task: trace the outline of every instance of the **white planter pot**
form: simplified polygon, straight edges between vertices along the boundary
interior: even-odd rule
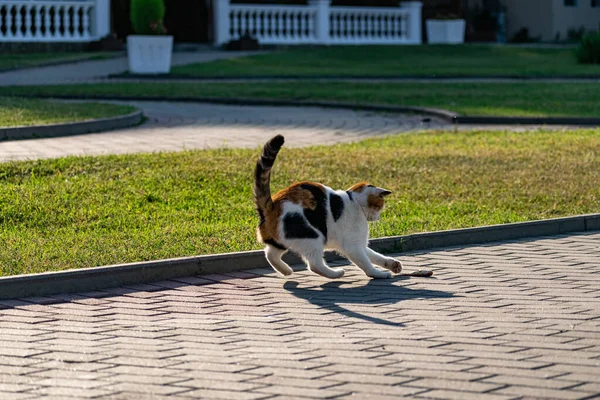
[[[127,38],[127,47],[129,66],[129,72],[137,74],[152,74],[169,73],[171,65],[171,60],[173,41],[173,36],[151,35],[129,35]]]
[[[458,19],[456,20],[427,20],[426,22],[428,43],[433,44],[457,44],[464,43],[466,23],[464,19]]]

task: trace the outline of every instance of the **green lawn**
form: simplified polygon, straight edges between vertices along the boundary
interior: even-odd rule
[[[484,45],[468,45],[458,46],[428,45],[426,46],[354,46],[304,47],[266,54],[173,67],[171,73],[176,75],[195,76],[315,76],[418,76],[422,77],[441,76],[472,76],[509,75],[530,77],[539,76],[573,75],[600,76],[600,65],[583,65],[577,63],[573,48],[533,48],[510,46]]]
[[[115,53],[105,52],[55,52],[51,53],[34,53],[12,54],[3,54],[0,58],[0,71],[10,69],[32,67],[41,66],[54,63],[79,61],[84,60],[95,60],[113,57]]]
[[[293,100],[315,100],[340,101],[361,104],[371,103],[440,108],[471,116],[563,116],[600,117],[600,83],[370,83],[324,82],[252,83],[147,83],[117,83],[40,86],[0,87],[0,95],[35,96],[77,96],[91,98],[100,96],[109,98],[123,96],[132,97],[170,99],[181,97],[193,98],[219,98],[223,99],[238,98]]]
[[[28,126],[35,125],[42,125],[66,122],[82,121],[115,116],[127,114],[135,111],[135,107],[121,105],[97,103],[98,102],[82,103],[70,103],[54,101],[13,97],[0,97],[0,127]]]
[[[0,256],[1,275],[57,270],[181,256],[255,249],[261,247],[255,240],[256,221],[251,190],[252,171],[258,150],[221,150],[56,159],[0,164]],[[297,180],[317,180],[335,188],[346,188],[357,181],[368,180],[393,191],[380,222],[372,226],[373,237],[531,220],[596,212],[600,203],[600,129],[591,130],[508,132],[433,132],[368,140],[355,144],[299,149],[284,148],[275,166],[273,188],[277,190]]]

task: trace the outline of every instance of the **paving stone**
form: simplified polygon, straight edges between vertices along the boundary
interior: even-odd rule
[[[0,325],[0,398],[18,398],[80,398],[90,396],[109,399],[154,398],[268,399],[319,398],[389,399],[404,395],[426,399],[552,399],[589,398],[600,395],[600,300],[599,247],[584,245],[600,243],[600,232],[481,245],[396,255],[411,262],[410,270],[435,264],[435,278],[406,278],[371,282],[350,265],[341,283],[331,283],[301,268],[288,281],[252,270],[248,276],[212,276],[211,282],[198,286],[195,279],[179,281],[176,287],[147,291],[149,287],[111,289],[99,298],[80,295],[56,296],[57,302],[23,300],[5,304],[6,316],[17,318]],[[71,322],[69,310],[91,320]],[[32,325],[27,319],[38,319],[38,314],[51,317]],[[99,313],[117,311],[106,318]],[[509,253],[514,260],[502,262]]]

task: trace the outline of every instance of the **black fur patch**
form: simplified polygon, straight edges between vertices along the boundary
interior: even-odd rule
[[[295,213],[286,215],[283,219],[283,224],[284,234],[286,238],[293,239],[314,239],[319,237],[318,233],[314,229],[308,225],[304,219],[300,214]]]
[[[263,241],[265,242],[264,243],[268,244],[278,249],[283,250],[287,250],[287,248],[273,239],[267,239]]]
[[[309,184],[302,184],[301,188],[311,192],[317,205],[314,210],[308,209],[304,209],[304,214],[311,225],[318,229],[323,235],[326,242],[327,238],[327,219],[326,196],[323,190],[319,187]]]
[[[347,195],[348,195],[350,200],[352,201],[353,199],[353,193],[350,191],[346,191]]]
[[[330,207],[334,220],[335,221],[337,221],[341,216],[343,212],[344,208],[344,204],[342,198],[338,195],[334,193],[330,193],[329,197]]]
[[[264,212],[260,209],[257,208],[257,211],[259,215],[259,227],[263,225],[265,222],[265,217]]]

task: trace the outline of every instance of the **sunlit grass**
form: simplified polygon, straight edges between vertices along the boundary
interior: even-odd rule
[[[6,127],[40,125],[68,122],[80,121],[117,116],[133,112],[135,108],[130,106],[96,103],[98,102],[82,103],[70,103],[47,100],[43,100],[9,97],[0,97],[0,127]]]
[[[255,239],[256,218],[251,193],[252,171],[258,150],[222,149],[205,151],[55,159],[0,164],[0,257],[2,275],[65,269],[183,256],[261,248]],[[274,168],[273,190],[280,189],[297,180],[316,180],[335,188],[346,188],[358,181],[366,180],[393,191],[380,222],[372,226],[373,236],[403,235],[408,233],[522,221],[596,212],[600,205],[600,129],[566,131],[427,133],[391,137],[329,147],[283,149]]]
[[[349,46],[301,47],[265,54],[173,67],[171,73],[176,75],[197,76],[417,76],[423,77],[458,76],[522,76],[526,77],[545,76],[600,76],[600,66],[578,64],[573,48],[536,48],[528,47],[468,44],[456,46],[433,45],[413,46]]]
[[[317,82],[259,83],[157,83],[153,82],[139,83],[121,83],[7,87],[0,87],[0,95],[33,96],[68,96],[113,98],[124,97],[163,99],[196,99],[217,98],[222,99],[311,100],[338,101],[359,104],[384,104],[441,108],[469,116],[567,116],[600,117],[600,83],[379,83]]]

